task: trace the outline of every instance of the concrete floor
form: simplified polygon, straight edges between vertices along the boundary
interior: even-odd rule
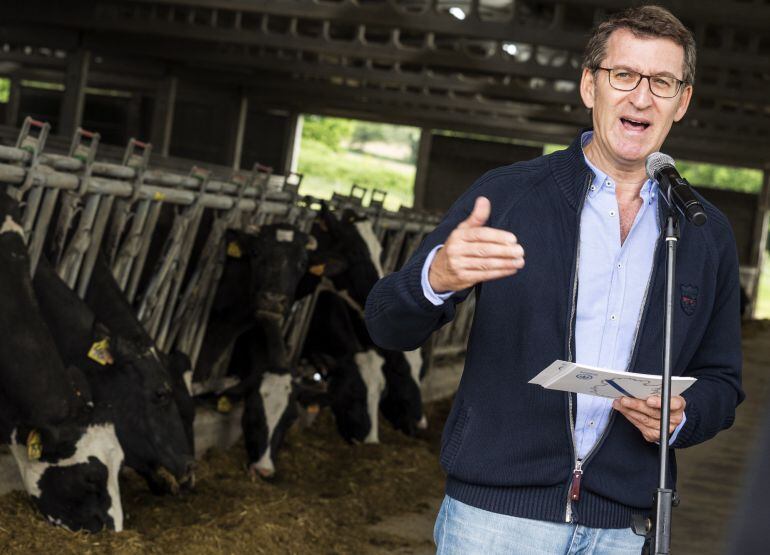
[[[679,472],[678,487],[681,503],[673,512],[671,553],[679,555],[720,555],[725,552],[725,543],[743,486],[744,472],[756,446],[756,435],[770,396],[770,324],[756,323],[744,341],[744,356],[743,385],[748,397],[738,409],[734,426],[706,443],[676,452]],[[392,516],[370,527],[372,538],[370,555],[383,555],[390,553],[405,555],[427,555],[435,552],[432,537],[433,525],[441,501],[440,497],[424,500],[424,510]]]

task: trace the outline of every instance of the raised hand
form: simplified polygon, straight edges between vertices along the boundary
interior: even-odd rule
[[[491,203],[486,197],[481,196],[476,199],[472,213],[452,231],[441,249],[439,249],[430,267],[428,278],[432,289],[437,292],[457,291],[465,289],[478,283],[513,275],[524,266],[524,250],[513,233],[485,226],[491,212]]]

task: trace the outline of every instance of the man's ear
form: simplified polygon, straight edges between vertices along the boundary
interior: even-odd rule
[[[692,95],[693,89],[692,85],[687,85],[682,92],[678,107],[675,113],[674,118],[674,122],[679,122],[684,116],[688,108]]]
[[[594,72],[587,68],[584,68],[581,78],[580,85],[580,92],[582,100],[587,109],[592,109],[594,106],[595,80],[595,76]]]

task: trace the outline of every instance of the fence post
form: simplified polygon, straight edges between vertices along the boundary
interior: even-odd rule
[[[750,297],[751,301],[749,313],[750,317],[754,318],[756,311],[759,292],[759,286],[765,258],[767,245],[768,221],[768,209],[770,209],[770,167],[766,167],[763,173],[763,185],[758,199],[757,210],[755,218],[754,235],[752,245],[752,260],[755,270],[751,286]]]
[[[88,77],[91,55],[90,51],[81,49],[72,54],[69,60],[65,77],[65,88],[60,111],[60,120],[57,135],[71,137],[77,128],[81,126],[82,122],[85,100],[85,91]]]

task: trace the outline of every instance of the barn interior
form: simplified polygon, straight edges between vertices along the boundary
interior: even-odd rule
[[[6,99],[0,103],[0,184],[19,193],[32,268],[47,254],[46,237],[60,236],[58,273],[81,298],[85,296],[100,248],[112,246],[113,273],[159,351],[182,350],[192,361],[191,392],[201,399],[195,421],[196,489],[178,496],[153,496],[135,474],[123,477],[124,532],[75,533],[50,525],[27,499],[10,453],[0,447],[0,546],[3,552],[228,553],[433,553],[432,526],[444,490],[438,460],[441,429],[460,376],[473,314],[472,297],[422,349],[427,372],[420,386],[429,426],[407,437],[381,418],[377,444],[350,444],[337,434],[330,410],[312,405],[288,433],[273,481],[248,478],[241,429],[242,404],[225,407],[215,398],[226,379],[221,369],[196,367],[219,277],[214,249],[225,243],[226,229],[287,223],[308,234],[323,207],[301,184],[309,177],[298,171],[305,116],[333,117],[419,128],[411,206],[386,208],[387,193],[348,183],[325,204],[338,214],[348,210],[368,219],[383,251],[379,261],[385,274],[398,270],[460,194],[486,170],[539,156],[548,145],[567,145],[591,121],[578,93],[583,52],[590,29],[609,14],[641,2],[625,0],[137,0],[72,1],[28,0],[5,9],[0,24],[0,76],[7,84]],[[678,452],[680,505],[674,510],[672,550],[677,553],[718,554],[729,550],[757,459],[768,397],[765,367],[770,363],[770,327],[759,308],[766,254],[770,197],[770,0],[658,1],[694,32],[698,47],[695,94],[685,119],[674,127],[663,148],[677,160],[753,171],[758,185],[737,190],[699,182],[696,189],[725,213],[734,231],[746,301],[743,324],[745,402],[739,407],[735,425],[710,442]],[[281,330],[289,362],[298,366],[318,293],[296,303]],[[155,230],[163,207],[171,212],[172,230]],[[128,244],[128,227],[137,222],[139,249]],[[65,197],[78,206],[62,228]],[[132,216],[116,231],[117,213],[125,208]],[[164,249],[164,257],[148,255],[157,241]]]

